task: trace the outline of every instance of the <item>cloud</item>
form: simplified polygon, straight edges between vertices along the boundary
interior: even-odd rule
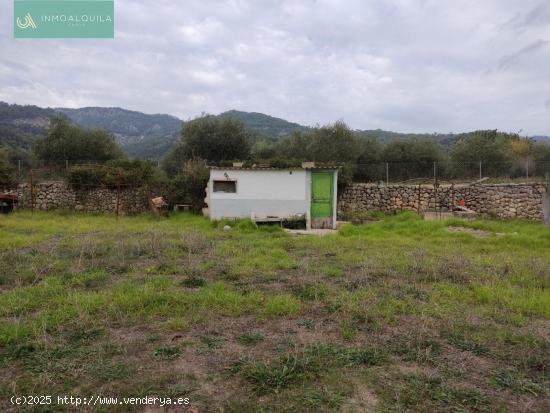
[[[135,0],[131,2],[116,2],[116,38],[112,40],[13,40],[11,32],[11,2],[0,2],[0,100],[49,106],[119,106],[151,113],[169,113],[186,119],[204,112],[216,113],[233,108],[267,113],[305,124],[323,124],[343,118],[353,128],[381,128],[402,131],[464,131],[485,128],[516,130],[518,124],[531,134],[550,134],[547,118],[540,110],[540,102],[546,102],[550,81],[546,66],[550,57],[546,39],[550,39],[549,25],[545,24],[550,8],[538,0],[502,0],[437,2],[432,0],[303,0],[261,0],[186,0],[185,5],[169,0]]]
[[[511,54],[502,57],[499,62],[499,67],[502,69],[507,69],[515,62],[525,55],[535,52],[547,46],[550,42],[550,41],[540,39],[530,44]]]
[[[539,25],[544,25],[550,22],[550,5],[546,3],[540,3],[529,9],[525,14],[518,13],[511,19],[505,23],[502,27],[505,29],[512,29],[520,31]]]

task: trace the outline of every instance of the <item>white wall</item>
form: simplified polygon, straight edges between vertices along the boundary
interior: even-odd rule
[[[211,169],[207,196],[208,212],[212,219],[231,218],[250,218],[253,214],[257,217],[273,216],[284,217],[290,217],[299,214],[309,215],[309,183],[306,179],[306,170],[233,170]],[[236,180],[237,193],[219,193],[213,192],[213,180]]]

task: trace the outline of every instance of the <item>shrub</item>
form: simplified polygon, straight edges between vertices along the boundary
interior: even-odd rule
[[[209,177],[209,171],[204,160],[200,159],[193,159],[186,162],[181,173],[176,176],[171,183],[170,200],[175,203],[179,203],[190,204],[195,211],[200,211],[204,204],[205,192]]]
[[[91,189],[100,187],[104,187],[114,189],[119,186],[123,188],[135,188],[155,184],[160,185],[162,180],[153,164],[149,161],[137,160],[115,160],[107,162],[105,165],[80,165],[69,168],[67,175],[67,182],[75,189]]]
[[[104,185],[106,181],[107,172],[105,168],[97,165],[81,165],[70,167],[67,173],[67,181],[71,186],[73,188],[78,190],[98,188]]]

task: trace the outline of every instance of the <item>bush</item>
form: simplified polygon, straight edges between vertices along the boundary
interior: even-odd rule
[[[104,161],[121,158],[124,156],[121,149],[116,143],[113,136],[104,130],[96,129],[89,130],[80,128],[71,124],[69,120],[65,117],[60,115],[52,120],[49,128],[44,136],[36,140],[33,146],[33,150],[37,158],[45,161],[49,164],[64,164],[66,160],[83,161]]]
[[[8,158],[7,151],[0,149],[0,189],[5,189],[13,187],[16,185],[16,172],[14,167],[9,164]]]
[[[140,187],[155,184],[159,184],[162,179],[154,163],[150,161],[140,160],[114,160],[106,162],[106,166],[109,170],[107,177],[107,186],[114,188],[120,180],[121,187]],[[120,176],[118,176],[118,170],[120,170]]]
[[[204,160],[200,159],[194,159],[186,162],[181,173],[176,176],[171,183],[170,200],[173,203],[182,203],[191,205],[194,211],[200,211],[204,205],[204,199],[206,195],[205,191],[209,178],[209,171]]]
[[[114,160],[108,162],[104,165],[80,165],[69,168],[67,175],[67,182],[75,189],[90,189],[104,187],[111,189],[115,189],[120,186],[122,188],[136,188],[151,185],[161,186],[162,178],[157,170],[151,162],[140,160]]]
[[[97,188],[105,185],[107,173],[106,169],[104,167],[96,165],[80,165],[69,168],[67,175],[67,181],[73,189],[80,190]]]

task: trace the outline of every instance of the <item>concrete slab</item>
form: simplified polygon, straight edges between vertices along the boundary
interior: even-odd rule
[[[301,230],[285,229],[286,232],[292,235],[310,235],[323,236],[333,234],[337,234],[338,232],[337,230],[329,229],[319,229]]]

